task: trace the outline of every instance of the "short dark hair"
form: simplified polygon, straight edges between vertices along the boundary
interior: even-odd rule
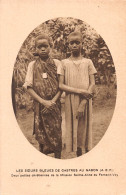
[[[82,41],[83,41],[83,37],[81,32],[77,31],[75,31],[71,33],[68,35],[68,43],[71,36],[80,36],[81,40]]]
[[[48,42],[51,48],[52,46],[53,48],[53,42],[51,38],[46,34],[45,33],[41,33],[41,35],[38,35],[35,39],[35,45],[36,47],[36,42],[39,40],[46,39]]]

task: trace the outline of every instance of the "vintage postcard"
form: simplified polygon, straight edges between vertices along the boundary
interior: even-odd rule
[[[12,1],[4,0],[0,2],[0,52],[0,111],[1,115],[0,120],[0,194],[5,195],[103,195],[126,195],[126,141],[126,116],[125,112],[126,104],[126,80],[125,76],[126,70],[126,27],[125,23],[126,15],[126,1],[96,1],[76,0],[60,1],[56,0],[20,1],[16,0]]]

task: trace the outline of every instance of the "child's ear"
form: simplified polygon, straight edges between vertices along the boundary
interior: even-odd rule
[[[33,49],[34,49],[33,55],[35,56],[39,56],[38,52],[37,54],[37,49],[35,45]]]
[[[33,55],[35,56],[39,56],[37,52],[34,52]]]
[[[85,48],[83,43],[82,42],[81,54],[84,55],[85,51]]]
[[[69,47],[69,43],[70,42],[66,41],[66,46]]]
[[[82,49],[84,49],[84,42],[82,42]]]
[[[53,52],[53,48],[51,46],[49,52],[50,57],[51,57]]]

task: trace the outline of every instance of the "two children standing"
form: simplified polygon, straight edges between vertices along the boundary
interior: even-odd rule
[[[78,157],[91,149],[92,141],[92,126],[91,122],[92,114],[92,104],[93,88],[95,84],[94,73],[95,75],[96,71],[91,60],[82,57],[81,53],[83,41],[82,36],[80,32],[73,32],[68,36],[69,47],[71,52],[71,56],[67,59],[61,61],[54,59],[52,59],[49,54],[52,45],[50,39],[47,35],[43,34],[37,37],[35,41],[36,53],[38,54],[38,58],[34,61],[29,64],[25,82],[24,86],[27,90],[30,95],[34,98],[34,132],[38,141],[41,152],[45,154],[54,153],[56,158],[61,158],[62,143],[61,118],[61,111],[60,98],[62,91],[66,91],[65,102],[65,109],[66,131],[66,151],[69,152],[76,151]]]

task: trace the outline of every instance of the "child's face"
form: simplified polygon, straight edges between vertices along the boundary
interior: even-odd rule
[[[74,36],[70,36],[69,41],[69,47],[72,53],[75,54],[80,54],[81,53],[82,45],[82,41],[80,36],[78,35]]]
[[[39,39],[41,40],[37,40],[36,43],[36,51],[41,58],[43,58],[48,57],[50,50],[50,46],[47,39]]]

